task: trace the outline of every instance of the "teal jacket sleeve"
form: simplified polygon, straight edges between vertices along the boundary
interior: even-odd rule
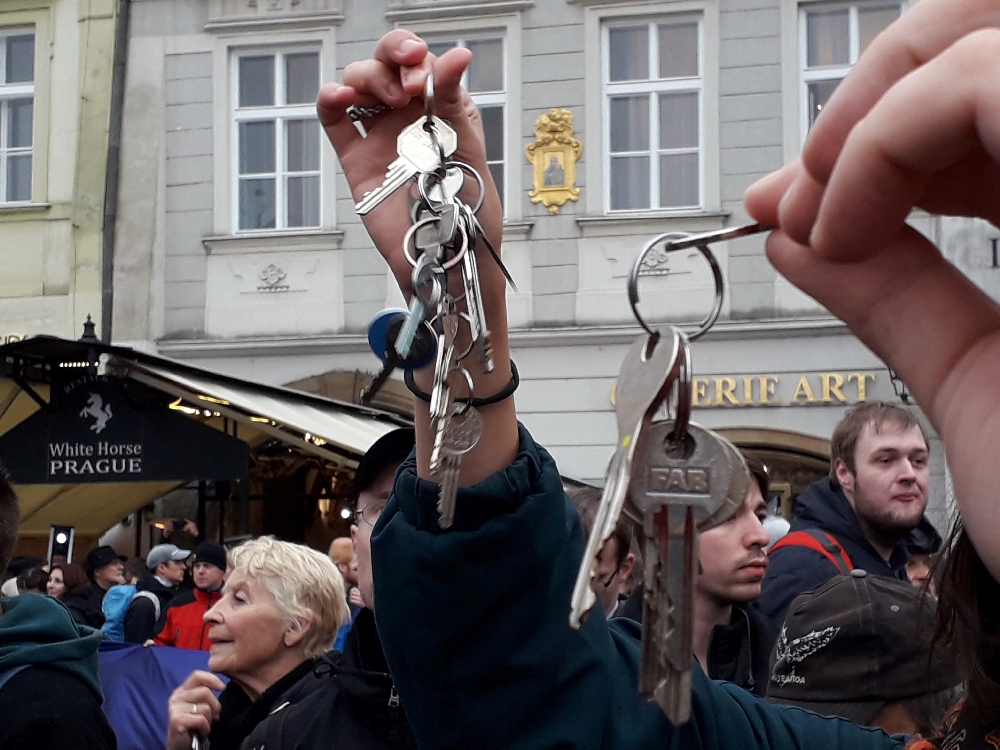
[[[437,485],[418,479],[412,457],[399,469],[394,492],[372,535],[376,622],[401,701],[421,748],[591,749],[614,750],[666,749],[885,750],[902,747],[902,741],[843,721],[766,703],[735,687],[713,682],[696,669],[693,718],[685,727],[673,728],[658,708],[638,694],[639,628],[622,619],[611,627],[596,610],[578,632],[568,625],[570,595],[583,552],[584,541],[577,513],[565,496],[554,460],[520,428],[520,453],[511,465],[477,485],[460,491],[454,525],[446,532],[437,526]]]

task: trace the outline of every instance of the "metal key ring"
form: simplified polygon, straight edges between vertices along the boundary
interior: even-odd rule
[[[425,80],[424,98],[425,102],[425,119],[423,125],[424,130],[430,137],[439,154],[438,165],[444,165],[446,161],[447,157],[442,143],[439,136],[437,127],[434,121],[435,87],[434,74],[429,72]],[[437,171],[442,170],[444,166],[439,166]]]
[[[472,176],[476,180],[479,191],[478,197],[474,207],[471,209],[473,214],[477,214],[483,204],[485,196],[485,188],[484,181],[481,175],[475,168],[461,162],[453,161],[443,162],[443,169],[446,171],[452,168],[458,168]],[[433,173],[421,173],[418,178],[417,182],[418,192],[422,201],[430,206],[431,201],[428,195],[429,188],[429,180]]]
[[[471,404],[474,397],[474,382],[471,373],[465,368],[458,364],[451,368],[446,376],[445,380],[449,388],[451,387],[451,376],[457,372],[462,374],[465,378],[468,390],[468,396],[464,398],[462,397],[454,397],[451,399],[452,405],[460,404],[464,407],[452,413],[455,416],[461,416],[465,414],[472,408]]]
[[[638,323],[649,335],[655,335],[655,330],[644,319],[638,309],[639,298],[638,283],[641,266],[649,252],[666,239],[664,250],[667,253],[683,248],[675,246],[675,241],[685,240],[693,235],[687,233],[671,232],[656,236],[645,246],[636,259],[629,274],[627,289],[630,307]],[[705,334],[715,323],[721,312],[725,290],[725,283],[721,269],[714,255],[708,247],[708,242],[695,245],[708,262],[712,272],[715,288],[715,293],[713,306],[707,317],[703,320],[696,331],[687,335],[690,341],[696,340]]]
[[[415,255],[411,256],[409,250],[410,245],[416,230],[430,222],[436,221],[440,221],[440,217],[431,215],[411,225],[404,236],[403,243],[404,255],[412,267],[416,267],[417,263],[417,259]],[[441,268],[446,272],[462,261],[468,249],[468,237],[463,227],[459,224],[457,228],[462,239],[462,244],[456,255],[442,265]]]

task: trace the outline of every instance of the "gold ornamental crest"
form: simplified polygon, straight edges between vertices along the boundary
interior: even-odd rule
[[[543,203],[554,216],[568,200],[577,200],[581,191],[576,186],[576,164],[582,151],[582,144],[574,138],[573,115],[569,110],[553,108],[536,120],[535,127],[536,140],[526,148],[527,159],[533,164],[533,190],[528,193],[533,203]]]

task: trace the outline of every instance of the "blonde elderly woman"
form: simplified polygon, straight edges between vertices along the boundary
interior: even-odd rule
[[[231,679],[227,686],[212,672],[196,671],[170,696],[167,750],[190,750],[193,735],[209,738],[212,750],[262,747],[270,718],[292,710],[318,692],[336,692],[333,682],[320,667],[323,657],[348,614],[342,576],[328,557],[308,547],[263,537],[230,551],[231,570],[221,598],[204,616],[211,645],[208,668]],[[283,745],[267,742],[268,750],[276,750]]]

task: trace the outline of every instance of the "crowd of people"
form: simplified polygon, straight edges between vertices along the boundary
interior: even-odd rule
[[[96,654],[103,639],[208,650],[208,670],[196,670],[169,696],[165,746],[185,750],[204,739],[219,748],[701,748],[987,750],[1000,746],[1000,539],[992,458],[1000,429],[990,378],[1000,357],[1000,309],[903,222],[911,207],[1000,220],[1000,117],[992,72],[1000,45],[1000,10],[991,0],[921,0],[872,43],[816,121],[801,157],[747,191],[747,208],[773,231],[767,253],[779,271],[838,315],[906,380],[947,449],[960,518],[944,543],[926,517],[930,446],[922,423],[904,406],[872,401],[849,410],[832,435],[830,474],[799,495],[789,533],[774,544],[765,526],[770,483],[765,467],[747,457],[753,481],[733,517],[701,532],[693,596],[692,720],[676,727],[638,691],[640,614],[647,594],[636,581],[642,549],[625,519],[602,547],[592,585],[601,605],[577,631],[568,626],[569,600],[600,494],[586,489],[567,493],[553,459],[518,422],[511,397],[481,407],[482,439],[463,457],[454,523],[445,531],[438,524],[438,487],[429,474],[431,435],[428,406],[415,400],[415,428],[392,431],[374,444],[358,466],[352,534],[324,553],[264,536],[228,550],[207,541],[191,552],[168,543],[152,548],[138,569],[107,546],[90,551],[83,567],[62,563],[12,578],[21,595],[3,599],[0,627],[0,747],[112,748],[116,737],[103,712]],[[459,136],[455,158],[479,170],[488,187],[479,220],[493,247],[501,247],[502,212],[486,166],[479,115],[460,83],[472,53],[457,48],[435,58],[417,36],[398,29],[379,41],[373,59],[347,66],[343,82],[320,90],[318,112],[356,197],[381,183],[400,129],[422,115],[425,76],[436,76],[435,110]],[[501,392],[511,374],[502,274],[497,265],[480,263],[484,307],[492,332],[494,371],[470,365],[478,394]],[[412,290],[401,239],[409,224],[403,190],[365,216],[366,227],[406,294]],[[18,500],[6,479],[0,477],[0,569],[6,569],[17,536]],[[429,370],[414,373],[416,388],[430,391]],[[364,134],[346,110],[364,107]]]

